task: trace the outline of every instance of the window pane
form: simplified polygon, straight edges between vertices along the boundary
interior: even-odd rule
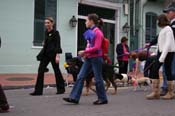
[[[45,0],[35,0],[35,18],[38,19],[43,19],[45,16]]]
[[[49,16],[53,17],[54,19],[55,20],[56,20],[57,6],[57,2],[56,1],[58,0],[46,0],[46,15],[45,13],[46,17]]]
[[[85,20],[81,19],[78,19],[78,46],[77,51],[84,50],[86,46],[86,42],[84,38],[83,34],[86,30],[85,24]]]
[[[146,29],[145,40],[147,44],[149,42],[156,37],[157,31],[157,15],[155,13],[149,12],[147,13],[146,14]]]
[[[35,9],[34,24],[34,40],[33,42],[34,46],[42,46],[42,43],[45,37],[45,30],[44,23],[45,17],[49,16],[53,17],[53,18],[55,21],[56,24],[56,18],[57,4],[57,0],[35,0]]]
[[[115,47],[114,49],[115,45],[115,31],[114,33],[115,29],[115,24],[105,23],[104,24],[104,25],[102,29],[103,32],[105,37],[108,39],[109,39],[109,46],[108,53],[109,51],[108,55],[110,58],[112,62],[113,63],[115,62],[113,62],[115,58],[114,55],[114,51]]]
[[[106,19],[115,20],[115,10],[113,10],[105,8],[91,6],[87,5],[79,4],[79,8],[78,12],[79,10],[78,14],[84,16],[86,16],[91,13],[96,13],[97,14],[102,18]]]

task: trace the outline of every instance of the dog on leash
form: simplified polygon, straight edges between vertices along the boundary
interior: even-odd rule
[[[123,74],[115,73],[114,78],[116,83],[123,83],[123,86],[128,85],[132,82],[131,81],[132,77],[126,74]]]
[[[150,78],[146,77],[141,77],[139,78],[132,78],[133,88],[134,86],[134,91],[136,91],[140,88],[145,87],[143,88],[145,92],[146,90],[147,92],[147,87],[150,87],[151,89],[151,84],[152,82]]]
[[[117,86],[114,80],[114,72],[113,67],[112,65],[104,64],[103,65],[102,70],[103,80],[104,80],[106,84],[106,89],[104,90],[108,91],[109,88],[111,84],[112,84],[112,85],[114,89],[113,95],[114,94],[118,93],[117,92]],[[67,61],[67,64],[69,65],[69,69],[70,71],[68,72],[74,76],[74,78],[77,78],[77,76],[80,70],[82,65],[83,65],[83,62],[81,58],[77,57],[76,57],[74,58],[73,58]],[[86,83],[86,92],[83,94],[87,96],[88,95],[89,95],[90,90],[94,91],[95,93],[96,91],[97,90],[93,89],[92,85],[93,87],[93,78],[94,76],[93,71],[90,71],[87,76],[85,81]]]

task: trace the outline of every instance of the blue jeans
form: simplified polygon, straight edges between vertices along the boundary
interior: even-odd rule
[[[167,90],[168,85],[167,81],[167,77],[165,73],[165,68],[163,64],[163,83],[162,88],[163,90]]]
[[[95,58],[87,58],[83,64],[83,65],[78,75],[78,77],[76,83],[75,83],[73,88],[70,94],[70,98],[71,98],[78,101],[80,100],[80,95],[81,97],[83,87],[84,85],[84,81],[90,71],[93,70],[94,75],[95,79],[96,92],[98,97],[98,100],[105,101],[107,100],[107,98],[106,94],[103,80],[102,75],[102,67],[103,61],[102,57],[97,57]]]
[[[168,85],[167,81],[167,77],[165,73],[165,67],[163,65],[163,83],[162,88],[163,90],[167,90]],[[172,65],[172,74],[174,78],[175,81],[175,54],[173,60]]]
[[[175,53],[174,56],[172,64],[172,75],[175,81]]]

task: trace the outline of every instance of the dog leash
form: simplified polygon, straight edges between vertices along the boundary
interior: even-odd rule
[[[154,60],[152,63],[147,66],[143,72],[146,72],[155,62]]]
[[[146,48],[145,47],[143,48],[136,49],[134,50],[129,52],[130,55],[132,52],[137,52],[142,51]],[[121,54],[123,55],[118,55],[117,58],[120,57],[127,55],[128,54]]]
[[[143,72],[146,72],[155,62],[155,60],[145,68]],[[149,46],[147,49],[147,54],[146,63],[148,61],[150,48]]]

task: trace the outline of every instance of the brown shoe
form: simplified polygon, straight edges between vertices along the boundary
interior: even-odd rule
[[[160,98],[159,85],[160,82],[159,79],[156,79],[152,80],[152,91],[148,96],[147,94],[146,99],[150,100],[159,99]]]
[[[168,81],[168,91],[166,95],[162,97],[160,97],[164,100],[170,100],[175,98],[174,91],[173,93],[174,88],[174,84],[173,81]]]

